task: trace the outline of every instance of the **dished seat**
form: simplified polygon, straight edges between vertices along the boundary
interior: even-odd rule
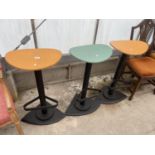
[[[150,57],[142,57],[140,58],[134,58],[128,59],[127,63],[131,69],[132,68],[139,76],[155,76],[155,59],[154,59]]]
[[[70,49],[70,54],[76,58],[87,63],[98,63],[103,62],[109,58],[112,54],[112,50],[108,45],[100,44],[97,44],[93,45],[88,45],[78,46]]]
[[[2,80],[0,80],[0,125],[4,124],[11,121],[10,115],[7,108],[6,98],[4,93],[5,93],[3,85],[4,85],[4,81]],[[10,97],[10,101],[12,101],[12,102],[11,105],[12,103],[12,108],[15,108],[12,100],[11,99]]]

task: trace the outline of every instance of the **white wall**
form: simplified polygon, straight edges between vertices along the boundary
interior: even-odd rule
[[[26,19],[19,19],[21,20],[13,19],[1,19],[0,22],[0,54],[4,56],[7,52],[14,49],[26,33],[27,34],[31,32],[31,29],[30,20]],[[20,48],[33,48],[34,46],[33,40],[31,40],[28,44]]]
[[[92,44],[93,40],[94,32],[95,30],[96,20],[92,20],[76,19],[78,20],[72,19],[62,19],[64,20],[59,19],[61,20],[47,20],[47,22],[38,30],[37,34],[38,42],[38,46],[41,47],[51,47],[59,49],[64,53],[68,53],[68,52],[71,47],[86,44]],[[39,24],[40,20],[36,20],[36,24]]]
[[[96,20],[86,19],[71,19],[73,20],[65,19],[61,20],[60,18],[59,20],[53,19],[55,20],[49,19],[40,28],[37,32],[38,43],[39,47],[55,48],[60,49],[63,53],[64,54],[68,53],[68,52],[71,47],[86,44],[92,44],[94,35],[95,29]],[[17,19],[11,20],[8,19],[4,20],[0,20],[0,53],[4,56],[6,52],[15,48],[20,41],[25,35],[30,33],[31,29],[30,20],[26,19]],[[113,19],[107,20],[109,19],[102,19],[104,20],[100,20],[99,28],[97,38],[97,42],[95,43],[100,43],[107,44],[112,40],[129,39],[130,37],[131,27],[137,24],[142,20],[138,19]],[[26,45],[21,47],[22,48],[34,48],[33,37],[30,42]],[[42,20],[35,20],[36,26]]]
[[[100,43],[109,44],[109,42],[113,40],[130,39],[131,27],[136,25],[142,20],[140,19],[104,19],[100,20],[100,22],[98,32],[97,39],[96,43]]]

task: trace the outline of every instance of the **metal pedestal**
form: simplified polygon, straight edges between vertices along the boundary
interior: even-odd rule
[[[42,72],[40,71],[34,71],[35,75],[37,87],[38,92],[39,96],[25,104],[24,107],[24,108],[26,111],[30,111],[29,113],[25,115],[25,117],[21,120],[24,122],[32,124],[41,125],[46,125],[58,122],[59,121],[65,117],[65,115],[60,111],[56,108],[58,104],[58,101],[49,97],[45,96],[44,86],[43,83]],[[37,100],[40,100],[40,104],[36,107],[35,108],[31,107],[27,107],[31,104]],[[50,103],[54,103],[55,104],[50,104]],[[48,103],[47,101],[48,99]]]
[[[76,94],[71,102],[71,103],[68,108],[66,112],[66,115],[71,116],[79,116],[88,114],[93,112],[97,110],[99,107],[102,101],[102,96],[100,95],[95,96],[91,97],[86,97],[88,88],[89,81],[92,65],[91,63],[86,63],[84,78],[82,90],[80,94]]]
[[[118,65],[115,73],[113,81],[110,86],[107,86],[102,89],[103,99],[103,104],[107,104],[111,103],[110,104],[119,102],[125,99],[126,97],[127,96],[122,93],[116,90],[115,91],[116,85],[117,83],[120,78],[121,75],[124,68],[125,62],[126,57],[128,57],[124,54],[122,54]]]

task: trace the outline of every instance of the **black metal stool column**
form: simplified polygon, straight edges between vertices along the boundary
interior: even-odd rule
[[[42,106],[43,107],[47,105],[45,97],[45,93],[43,83],[42,72],[40,71],[36,71],[34,72],[36,81],[37,87],[38,92],[40,101],[40,106]],[[42,109],[41,112],[42,115],[40,115],[40,119],[43,119],[42,116],[47,114],[48,112],[46,108],[44,109]],[[50,114],[53,115],[54,111],[53,113]]]
[[[87,90],[90,88],[88,88],[91,71],[92,65],[91,63],[86,63],[84,77],[84,79],[81,93],[80,94],[76,94],[71,103],[66,112],[66,115],[77,116],[88,114],[93,112],[97,110],[97,109],[100,105],[101,101],[101,95],[99,96],[100,95],[90,97],[86,97],[87,95]]]
[[[75,105],[76,107],[76,108],[82,111],[88,110],[89,109],[91,105],[86,103],[85,100],[87,94],[87,90],[88,88],[90,75],[92,66],[92,64],[88,63],[86,63],[85,71],[84,76],[84,78],[82,90],[78,100],[80,101],[78,103],[77,101]]]
[[[127,56],[128,55],[122,54],[120,58],[119,63],[116,70],[113,80],[110,86],[108,86],[104,87],[102,91],[103,91],[103,96],[104,94],[105,99],[104,103],[106,104],[107,103],[116,103],[126,98],[126,94],[125,96],[124,94],[120,92],[115,90],[116,89],[116,85],[118,81],[120,78],[122,72],[124,68],[125,62],[125,60]]]
[[[21,120],[24,122],[25,122],[33,124],[42,125],[51,124],[56,122],[64,118],[66,116],[63,113],[56,108],[58,104],[58,101],[49,97],[45,96],[45,94],[42,75],[41,69],[40,71],[36,71],[34,72],[37,86],[37,88],[39,96],[34,99],[30,101],[24,105],[24,109],[27,111],[31,111]],[[40,105],[34,108],[28,108],[28,106],[38,99],[40,100]],[[52,105],[46,101],[47,100],[51,101],[55,103],[56,104]]]

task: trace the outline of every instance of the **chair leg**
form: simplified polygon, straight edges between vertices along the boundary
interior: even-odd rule
[[[20,135],[24,135],[24,134],[23,130],[19,121],[15,123],[15,126],[19,134]]]
[[[10,112],[10,115],[13,122],[14,123],[17,130],[20,135],[24,135],[23,129],[22,128],[20,124],[20,121],[17,114],[15,110],[14,110]]]
[[[135,86],[132,92],[130,97],[129,98],[130,102],[132,100],[134,95],[136,91],[140,85],[141,81],[141,78],[139,78],[136,84],[135,85]]]

